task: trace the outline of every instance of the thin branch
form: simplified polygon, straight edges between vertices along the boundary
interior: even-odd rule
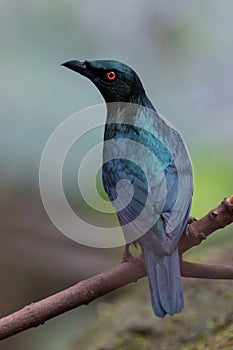
[[[140,264],[136,264],[132,262],[127,262],[109,270],[83,281],[69,288],[42,300],[31,304],[16,312],[0,319],[0,340],[4,339],[25,330],[39,325],[50,319],[79,306],[88,304],[99,297],[130,283],[135,282],[146,275],[142,256],[136,258]],[[180,255],[192,247],[199,244],[213,232],[228,225],[233,222],[233,195],[229,198],[224,200],[221,204],[199,220],[191,222],[181,238],[179,244]],[[233,279],[233,266],[208,265],[186,262],[181,260],[181,276],[190,277],[224,279]]]
[[[184,277],[200,278],[211,279],[233,279],[233,266],[224,265],[206,264],[202,264],[190,262],[182,261],[181,262],[180,266],[181,270],[181,275]]]

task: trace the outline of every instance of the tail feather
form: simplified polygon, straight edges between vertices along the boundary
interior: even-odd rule
[[[153,251],[142,247],[144,258],[146,265],[148,274],[151,296],[153,312],[159,317],[163,317],[167,314],[172,315],[181,311],[184,305],[183,297],[182,284],[181,279],[179,262],[178,249],[175,250],[171,255],[167,255],[159,256],[154,254]]]

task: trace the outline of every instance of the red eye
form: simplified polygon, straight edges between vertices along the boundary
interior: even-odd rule
[[[115,72],[113,71],[109,71],[111,72],[106,73],[106,79],[109,81],[114,81],[115,80],[117,76]]]

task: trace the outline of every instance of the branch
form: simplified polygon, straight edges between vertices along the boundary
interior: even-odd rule
[[[212,233],[219,229],[223,228],[233,222],[233,195],[226,199],[226,198],[214,209],[208,212],[205,216],[198,220],[193,220],[188,226],[186,230],[183,234],[179,242],[179,251],[181,255],[186,251],[193,247],[193,246],[198,245],[204,240]]]
[[[88,304],[92,301],[114,290],[133,282],[147,275],[143,267],[144,262],[141,256],[136,258],[140,264],[136,264],[130,261],[83,281],[69,288],[42,300],[31,304],[16,312],[0,319],[0,340],[4,339],[25,330],[39,325],[50,319],[79,306]],[[182,254],[193,246],[198,245],[212,233],[218,229],[226,226],[233,222],[233,195],[229,198],[224,200],[222,203],[199,220],[191,222],[182,236],[179,242],[179,252]],[[210,265],[198,264],[187,262],[181,260],[181,274],[185,277],[191,277],[221,279],[233,279],[233,266]],[[138,267],[141,263],[142,268]]]
[[[200,264],[191,262],[181,261],[180,267],[181,269],[181,275],[184,277],[200,278],[213,279],[233,279],[233,266],[221,265]]]

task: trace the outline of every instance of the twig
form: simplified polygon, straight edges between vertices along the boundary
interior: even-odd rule
[[[180,267],[181,269],[181,275],[184,277],[200,278],[211,279],[233,279],[233,266],[223,265],[215,265],[194,263],[192,262],[181,261]]]
[[[135,282],[139,279],[145,276],[145,272],[136,264],[132,262],[126,262],[114,268],[83,281],[69,288],[42,300],[31,304],[16,312],[0,319],[0,340],[4,339],[18,333],[30,328],[35,327],[54,317],[79,306],[87,304],[101,296],[130,283]],[[226,226],[233,222],[233,195],[229,198],[224,200],[219,206],[212,210],[202,218],[189,224],[187,229],[183,234],[179,243],[179,250],[181,254],[194,246],[199,244],[209,235],[218,229]],[[186,262],[181,260],[181,276],[190,277],[224,279],[233,279],[233,266],[208,265]],[[143,260],[141,256],[137,258],[143,265]]]

